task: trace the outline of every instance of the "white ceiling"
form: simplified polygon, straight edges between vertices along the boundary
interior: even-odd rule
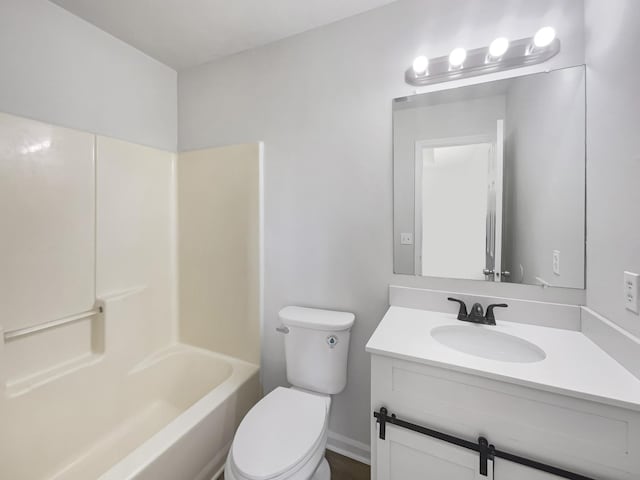
[[[50,0],[60,6],[162,62],[178,70],[201,64],[228,55],[259,46],[390,3],[396,0]]]

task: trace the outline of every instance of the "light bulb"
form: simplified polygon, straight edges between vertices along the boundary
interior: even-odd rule
[[[450,65],[453,67],[458,68],[462,67],[463,64],[466,59],[467,53],[465,49],[460,47],[456,48],[450,53],[449,58]]]
[[[414,59],[412,67],[414,72],[417,76],[422,76],[426,74],[429,66],[429,61],[427,57],[423,56],[419,56]]]
[[[556,33],[554,28],[548,26],[542,28],[537,31],[534,37],[534,43],[535,47],[539,48],[543,48],[549,46],[554,40],[556,36]]]
[[[504,37],[499,37],[492,42],[489,47],[489,54],[491,58],[496,59],[501,57],[505,54],[509,47],[510,43],[508,39]]]

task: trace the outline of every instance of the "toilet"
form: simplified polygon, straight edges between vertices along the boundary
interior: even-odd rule
[[[278,312],[282,326],[277,329],[284,334],[287,380],[292,386],[288,388],[278,387],[263,398],[248,412],[238,427],[225,464],[225,480],[329,480],[331,476],[329,466],[324,456],[327,439],[329,413],[331,404],[331,395],[341,392],[346,384],[348,352],[350,333],[355,317],[352,313],[288,306]]]

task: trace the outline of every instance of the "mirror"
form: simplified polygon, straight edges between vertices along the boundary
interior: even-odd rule
[[[394,272],[403,274],[576,288],[585,288],[585,70],[582,66],[395,99],[393,103],[394,179]]]

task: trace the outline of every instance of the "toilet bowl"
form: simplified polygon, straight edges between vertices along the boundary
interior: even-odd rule
[[[234,437],[225,466],[225,480],[330,480],[330,468],[324,456],[327,440],[331,395],[342,391],[346,384],[347,359],[350,333],[355,317],[351,313],[296,307],[285,307],[278,313],[283,325],[277,329],[285,335],[285,356],[288,380],[292,388],[278,387],[257,403],[242,420]]]
[[[292,388],[278,387],[254,406],[242,421],[236,433],[225,467],[225,480],[329,480],[330,476],[324,455],[326,445],[330,397]]]

